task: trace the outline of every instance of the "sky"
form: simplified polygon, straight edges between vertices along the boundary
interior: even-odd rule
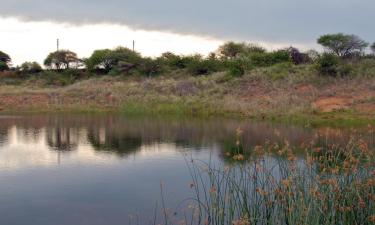
[[[123,46],[131,47],[132,40],[136,40],[136,50],[147,56],[155,56],[166,51],[170,51],[181,54],[206,53],[214,50],[222,43],[229,40],[259,43],[270,50],[291,45],[305,49],[317,48],[316,39],[323,34],[340,32],[357,35],[370,42],[375,41],[375,30],[372,25],[375,20],[375,1],[371,0],[188,0],[105,0],[0,0],[0,50],[6,52],[12,56],[14,64],[18,64],[24,61],[35,61],[42,62],[48,53],[56,49],[56,38],[61,39],[61,48],[73,50],[81,57],[87,57],[96,49]]]

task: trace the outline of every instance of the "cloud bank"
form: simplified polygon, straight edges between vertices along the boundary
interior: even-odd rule
[[[262,40],[268,42],[313,43],[319,35],[326,33],[337,32],[354,33],[370,41],[375,38],[375,30],[372,23],[375,19],[375,1],[371,0],[231,0],[159,0],[155,1],[149,0],[59,0],[1,0],[0,15],[4,17],[18,17],[26,20],[66,22],[76,24],[112,23],[125,25],[134,28],[167,31],[192,34],[205,35],[221,39],[248,40]]]

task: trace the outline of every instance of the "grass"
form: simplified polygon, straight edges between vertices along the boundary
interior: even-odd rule
[[[242,130],[237,129],[237,151],[228,151],[224,157],[238,163],[232,164],[216,165],[210,162],[203,162],[193,159],[187,161],[192,181],[190,185],[195,197],[189,201],[189,209],[192,215],[182,220],[179,224],[221,224],[248,225],[255,224],[264,225],[285,224],[318,225],[340,224],[345,225],[360,225],[375,224],[375,178],[374,149],[361,139],[353,137],[344,144],[329,144],[325,142],[305,143],[293,150],[286,140],[284,144],[269,144],[265,146],[257,146],[244,152],[241,146],[241,140]],[[173,216],[165,215],[165,224],[173,224]],[[374,136],[374,128],[369,126],[369,130]]]
[[[355,67],[354,74],[345,78],[323,77],[318,75],[313,65],[306,65],[296,66],[286,63],[278,64],[270,67],[256,68],[246,72],[243,76],[231,76],[226,72],[220,72],[202,76],[192,76],[183,69],[174,71],[150,78],[139,76],[98,76],[89,78],[85,77],[68,85],[61,85],[59,76],[55,73],[47,79],[46,75],[10,83],[0,83],[0,109],[7,112],[24,112],[29,111],[38,112],[70,111],[75,112],[114,111],[129,115],[154,115],[197,116],[201,117],[218,116],[248,118],[301,123],[308,126],[331,124],[338,126],[342,124],[360,125],[368,123],[374,123],[374,115],[371,109],[364,111],[360,111],[364,106],[369,107],[374,103],[372,97],[375,92],[375,79],[372,60],[364,60],[361,64]],[[318,100],[331,97],[338,97],[352,100],[353,103],[333,112],[324,113],[318,108],[314,108],[313,103]],[[0,75],[0,81],[6,79],[17,79],[9,75],[3,79]],[[68,73],[63,73],[62,78],[70,77]]]

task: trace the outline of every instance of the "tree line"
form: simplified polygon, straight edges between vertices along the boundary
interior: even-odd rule
[[[187,71],[193,75],[203,75],[226,70],[231,74],[237,76],[243,75],[247,71],[257,67],[265,67],[280,63],[289,63],[297,65],[302,64],[316,63],[319,70],[322,74],[336,75],[340,73],[339,68],[341,64],[350,60],[368,57],[374,57],[375,53],[375,41],[372,45],[355,35],[351,35],[340,33],[335,34],[329,34],[319,37],[317,43],[324,47],[325,51],[322,55],[313,49],[302,53],[298,48],[291,47],[269,52],[264,48],[255,44],[228,42],[219,47],[216,51],[211,53],[205,57],[197,54],[185,56],[179,55],[169,52],[164,53],[155,58],[148,57],[144,57],[139,53],[128,48],[120,47],[113,49],[109,49],[95,50],[89,58],[80,59],[75,52],[68,50],[60,50],[49,54],[44,61],[44,65],[47,70],[62,71],[74,69],[81,69],[93,74],[109,74],[113,75],[126,74],[140,74],[149,76],[153,76],[168,70],[187,69]],[[0,71],[12,70],[21,73],[30,75],[41,73],[44,69],[36,62],[26,62],[15,68],[10,68],[11,62],[11,57],[7,54],[0,51]],[[372,54],[366,54],[366,49],[370,47]]]

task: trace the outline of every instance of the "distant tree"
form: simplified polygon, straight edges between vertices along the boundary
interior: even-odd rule
[[[371,45],[371,49],[374,54],[375,54],[375,42]]]
[[[123,47],[119,47],[111,51],[110,49],[96,50],[86,61],[87,68],[92,71],[96,69],[104,69],[107,73],[115,67],[122,68],[133,68],[140,63],[142,58],[140,54],[131,50]]]
[[[48,55],[44,62],[44,65],[48,67],[57,69],[58,70],[65,69],[69,69],[73,66],[78,67],[78,66],[81,61],[77,56],[77,54],[71,51],[67,50],[62,50],[54,52],[53,52]]]
[[[42,71],[43,70],[39,63],[35,62],[25,62],[20,66],[19,71],[21,71],[22,73],[33,74],[38,73]]]
[[[7,54],[1,51],[0,52],[0,61],[8,64],[11,60],[10,56]]]
[[[262,47],[254,44],[239,43],[231,42],[227,42],[219,47],[218,52],[221,57],[227,59],[232,59],[238,57],[242,55],[248,55],[254,53],[263,53],[267,51]]]
[[[1,51],[0,52],[0,71],[10,70],[9,69],[9,64],[11,61],[11,59],[9,55]]]
[[[358,54],[362,53],[364,49],[368,46],[368,43],[363,40],[357,36],[355,35],[347,35],[340,33],[336,33],[338,34],[330,34],[324,35],[319,38],[317,42],[324,47],[330,51],[338,56],[343,57],[347,57]]]
[[[92,71],[96,69],[103,69],[107,72],[109,72],[114,64],[110,57],[111,51],[110,49],[104,49],[102,50],[95,50],[91,56],[86,61],[86,65],[89,70]]]

